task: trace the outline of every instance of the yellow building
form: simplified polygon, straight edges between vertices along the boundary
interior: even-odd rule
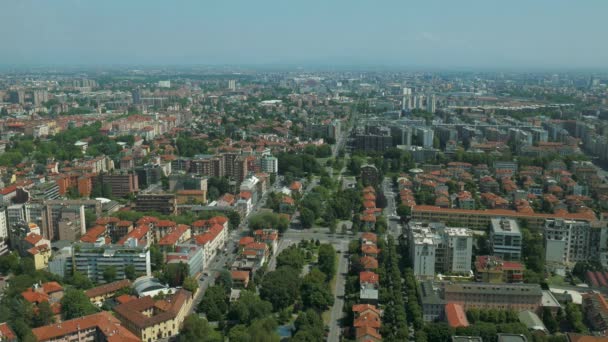
[[[176,194],[176,199],[178,204],[191,204],[195,203],[199,204],[203,204],[207,203],[207,197],[206,199],[207,191],[205,190],[179,190]]]
[[[33,258],[35,269],[38,270],[44,269],[48,267],[48,263],[50,258],[51,258],[52,252],[48,245],[44,244],[42,245],[36,246],[29,249],[28,250],[29,255]]]
[[[152,297],[148,296],[132,300],[114,307],[117,317],[125,327],[146,342],[151,342],[171,337],[177,335],[184,320],[192,304],[192,292],[181,289],[170,297],[166,299],[155,301]]]

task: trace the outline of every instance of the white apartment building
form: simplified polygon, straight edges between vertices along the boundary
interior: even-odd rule
[[[472,231],[467,228],[446,227],[443,223],[432,223],[410,222],[407,229],[409,237],[410,251],[410,256],[415,275],[421,277],[434,277],[436,273],[467,273],[471,271],[473,236]]]
[[[562,264],[575,264],[576,262],[589,260],[591,258],[596,258],[601,246],[605,246],[606,238],[606,229],[592,227],[589,222],[581,221],[558,219],[546,219],[543,233],[544,237],[546,260],[548,262],[554,262]]]
[[[278,160],[276,157],[267,155],[268,156],[263,156],[261,159],[261,170],[264,172],[271,174],[276,174],[278,171]]]

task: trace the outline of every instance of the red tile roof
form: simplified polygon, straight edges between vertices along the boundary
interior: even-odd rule
[[[378,268],[378,263],[377,259],[369,256],[364,256],[360,258],[360,261],[364,268],[367,269],[374,269]]]
[[[376,255],[379,253],[379,249],[374,245],[368,244],[365,244],[361,245],[361,251],[363,254],[367,254]]]
[[[376,273],[368,271],[362,271],[364,272],[360,272],[359,277],[360,284],[366,284],[364,283],[374,284],[378,284],[379,282],[379,277]]]
[[[109,342],[119,342],[117,341],[132,342],[141,341],[138,337],[121,325],[119,320],[106,311],[103,311],[95,314],[74,319],[33,329],[32,331],[36,338],[41,342],[52,340],[58,340],[67,335],[74,334],[81,331],[95,327],[99,334],[103,336]]]
[[[243,247],[248,245],[249,244],[254,242],[254,238],[253,237],[245,236],[247,237],[242,237],[239,241],[239,246]]]
[[[139,329],[143,329],[149,327],[174,319],[177,315],[179,311],[192,296],[191,292],[181,289],[166,300],[156,301],[149,296],[136,299],[115,307],[114,311],[125,320]],[[155,309],[155,314],[151,317],[146,316],[142,312],[150,309]]]
[[[249,279],[249,272],[247,271],[242,271],[234,270],[232,271],[231,272],[231,278],[236,280],[245,281]]]
[[[24,242],[25,241],[34,246],[44,238],[40,235],[35,233],[31,233],[24,238]]]
[[[15,333],[14,332],[6,322],[2,323],[0,323],[0,340],[4,341],[5,340],[10,341],[15,340],[15,342],[17,338]]]
[[[597,219],[594,214],[589,212],[581,213],[546,214],[540,213],[518,213],[517,211],[505,209],[497,209],[475,210],[462,209],[444,208],[428,205],[417,205],[413,207],[413,212],[432,212],[453,213],[475,215],[496,216],[500,216],[524,218],[560,218],[589,221],[593,221]]]
[[[90,298],[94,298],[95,297],[112,293],[124,288],[130,287],[131,283],[129,279],[121,280],[109,283],[89,289],[89,290],[85,291],[85,295]]]
[[[378,329],[381,325],[381,320],[379,315],[372,311],[366,311],[364,312],[354,319],[353,326],[357,328],[358,327],[369,327]]]
[[[376,241],[377,243],[377,238],[376,234],[368,232],[364,232],[363,234],[362,232],[361,239],[363,240],[367,240],[375,243]]]
[[[57,292],[63,291],[63,287],[57,282],[53,281],[49,282],[47,282],[42,284],[42,289],[45,293],[50,294]]]
[[[106,227],[102,226],[95,226],[87,231],[81,238],[80,241],[85,242],[92,243],[96,242],[99,237],[106,232]]]
[[[447,303],[445,309],[446,317],[449,325],[453,328],[464,327],[470,326],[463,308],[460,304],[452,303]]]
[[[190,228],[189,226],[180,224],[177,228],[172,231],[168,234],[163,237],[158,243],[160,245],[172,245],[176,244],[179,240]]]
[[[146,236],[150,229],[149,227],[145,225],[141,225],[134,229],[126,235],[121,238],[118,242],[117,244],[122,245],[130,238],[137,239],[135,240],[140,240]]]

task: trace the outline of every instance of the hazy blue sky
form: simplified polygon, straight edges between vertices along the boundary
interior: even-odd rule
[[[372,0],[234,0],[197,1],[115,0],[0,0],[0,64],[334,64],[364,64],[430,67],[529,67],[608,68],[608,0],[447,0],[442,1]]]

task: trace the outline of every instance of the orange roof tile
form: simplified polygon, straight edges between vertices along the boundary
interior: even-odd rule
[[[454,303],[447,303],[445,309],[446,317],[449,325],[453,328],[464,327],[470,326],[463,308],[461,305]]]
[[[32,331],[36,338],[40,341],[58,340],[67,335],[73,334],[80,330],[84,330],[96,327],[97,331],[109,342],[119,342],[117,341],[132,342],[141,341],[138,337],[121,325],[119,320],[106,311],[103,311],[98,313],[70,320],[33,329]]]

